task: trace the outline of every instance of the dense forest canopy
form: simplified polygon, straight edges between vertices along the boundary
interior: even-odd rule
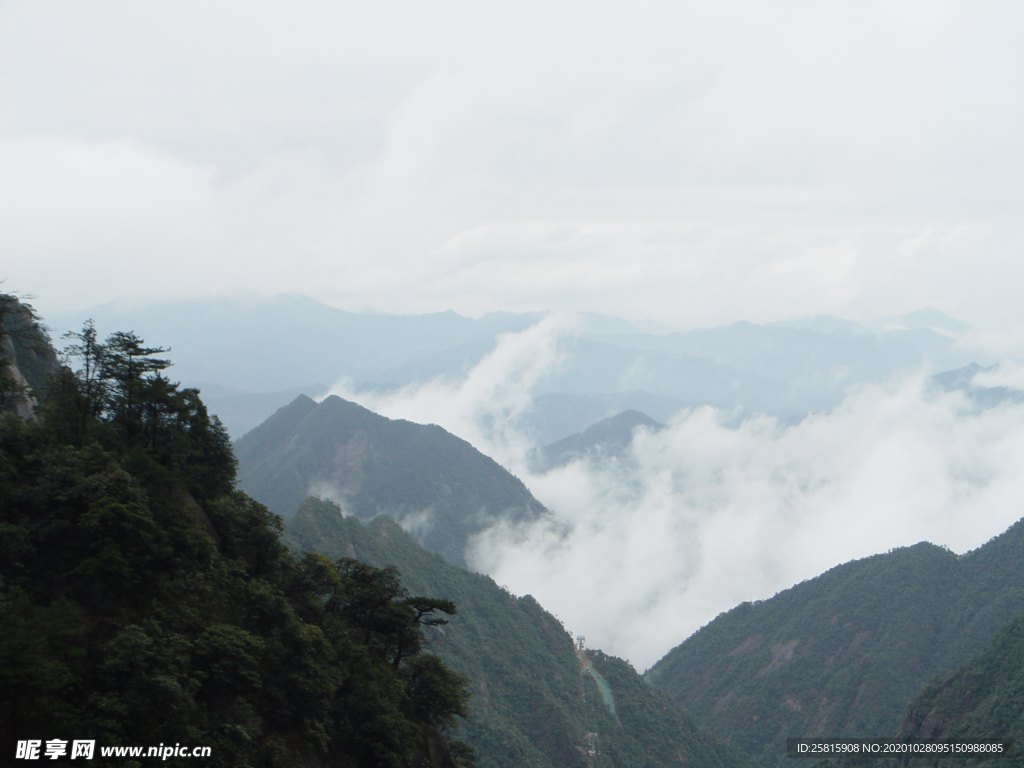
[[[376,569],[349,558],[295,557],[280,542],[280,519],[234,487],[235,461],[224,427],[208,413],[195,389],[182,388],[163,375],[170,363],[133,333],[116,333],[101,342],[90,324],[71,337],[64,365],[53,364],[48,381],[33,383],[34,416],[0,413],[0,750],[13,756],[17,739],[96,739],[98,745],[182,744],[212,747],[212,756],[204,764],[220,766],[452,766],[473,763],[472,749],[444,738],[466,712],[467,682],[425,649],[423,627],[443,624],[456,607],[446,600],[411,597],[393,569]],[[9,335],[3,336],[3,370],[14,372],[18,360]],[[22,306],[15,296],[0,308]]]

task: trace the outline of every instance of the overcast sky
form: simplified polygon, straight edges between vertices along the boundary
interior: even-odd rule
[[[987,328],[1024,326],[1022,188],[1024,165],[1024,6],[1018,3],[832,2],[452,2],[68,2],[0,1],[0,273],[6,288],[33,293],[42,311],[88,307],[116,297],[296,291],[346,309],[372,308],[395,312],[555,309],[590,310],[684,327],[828,312],[859,319],[933,306]]]

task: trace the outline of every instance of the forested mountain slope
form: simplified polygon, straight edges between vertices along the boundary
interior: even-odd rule
[[[461,565],[465,562],[463,554],[468,537],[491,526],[498,519],[516,521],[533,519],[547,512],[521,481],[463,440],[436,426],[389,419],[333,395],[318,404],[302,395],[234,444],[239,461],[239,487],[283,517],[291,517],[310,493],[341,499],[346,512],[366,519],[384,513],[402,520],[426,547]]]
[[[419,594],[455,601],[460,609],[447,626],[430,631],[431,647],[449,666],[470,678],[473,695],[469,705],[469,717],[458,734],[476,748],[480,768],[656,768],[671,766],[739,768],[753,764],[734,748],[724,746],[697,729],[692,722],[667,696],[651,687],[626,663],[593,651],[585,653],[587,666],[598,674],[584,674],[573,641],[562,625],[530,596],[514,597],[485,576],[468,572],[425,550],[389,517],[379,517],[365,525],[353,516],[342,517],[337,505],[323,499],[308,499],[286,526],[286,538],[294,547],[336,557],[355,557],[377,567],[397,565],[408,589]],[[604,701],[597,679],[609,686],[614,711]]]
[[[408,595],[392,571],[380,571],[357,561],[293,556],[280,541],[280,519],[233,487],[235,463],[225,431],[209,415],[195,390],[181,389],[161,374],[168,364],[132,333],[116,333],[102,343],[87,325],[71,350],[78,370],[58,369],[44,388],[34,419],[0,413],[0,754],[5,765],[14,759],[16,742],[95,739],[94,765],[129,765],[132,761],[104,759],[103,748],[167,745],[209,748],[202,764],[212,768],[321,766],[325,768],[449,768],[472,763],[468,747],[445,737],[465,710],[467,682],[422,648],[424,627],[456,609],[451,603]],[[163,754],[163,766],[195,765],[197,760]]]
[[[908,709],[899,734],[900,738],[994,741],[1015,741],[1017,749],[1013,758],[988,761],[962,761],[962,764],[1014,766],[1024,765],[1024,616],[1019,616],[1002,627],[983,650],[946,679],[934,681],[917,697]],[[958,765],[955,761],[943,761],[944,765]]]
[[[1020,746],[1024,741],[1024,614],[1011,620],[996,632],[987,646],[945,678],[938,677],[929,682],[908,707],[898,733],[885,735],[900,741],[913,742],[945,741],[950,744],[983,743],[985,749],[965,758],[959,756],[924,759],[922,764],[944,768],[965,768],[970,765],[985,768],[1018,768],[1024,765],[1024,751]],[[907,761],[901,758],[871,760],[879,768],[905,768]],[[840,758],[815,761],[812,768],[840,768],[847,763]],[[994,748],[1001,742],[1003,746],[1002,754]],[[1006,742],[1014,743],[1013,749],[1006,749]]]
[[[743,604],[714,620],[670,652],[647,672],[648,680],[671,695],[714,734],[751,752],[766,766],[784,762],[785,739],[790,736],[892,736],[898,729],[905,709],[930,678],[950,672],[983,647],[1001,626],[1024,609],[1024,521],[962,558],[927,542],[845,564],[759,603]]]

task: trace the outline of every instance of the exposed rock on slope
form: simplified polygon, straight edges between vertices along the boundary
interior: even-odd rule
[[[0,411],[14,412],[23,418],[31,418],[36,402],[35,394],[44,388],[50,375],[59,368],[57,358],[45,329],[39,321],[32,307],[21,300],[15,295],[0,293]]]
[[[900,738],[995,741],[1015,740],[1018,753],[1012,760],[992,761],[992,765],[1017,766],[1024,764],[1024,755],[1018,754],[1024,735],[1024,616],[1019,616],[997,632],[988,646],[945,680],[932,683],[918,696],[908,710],[899,734]],[[977,759],[965,763],[979,765]]]
[[[748,602],[718,617],[664,657],[646,674],[649,680],[677,700],[709,731],[747,750],[767,767],[785,763],[785,739],[789,736],[894,736],[906,708],[930,677],[947,674],[984,647],[996,630],[1024,609],[1024,524],[1023,520],[982,547],[962,557],[927,542],[839,566],[756,605]]]

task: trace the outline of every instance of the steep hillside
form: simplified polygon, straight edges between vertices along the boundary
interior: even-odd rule
[[[1018,616],[999,630],[985,648],[945,680],[933,682],[917,697],[908,709],[899,734],[900,738],[964,740],[1016,741],[1018,753],[1012,758],[981,762],[969,761],[973,765],[1001,765],[1007,768],[1024,765],[1024,700],[1024,616]],[[958,765],[953,761],[943,761],[944,765]]]
[[[346,512],[365,518],[387,513],[403,522],[428,549],[442,554],[454,563],[464,564],[463,552],[469,536],[486,528],[498,518],[519,520],[535,518],[547,512],[520,480],[466,442],[436,426],[386,418],[333,395],[318,404],[302,395],[234,444],[239,463],[239,487],[284,518],[293,516],[306,495],[323,495],[341,500]]]
[[[141,765],[135,760],[107,760],[110,751],[161,744],[161,765],[195,765],[177,746],[205,750],[201,763],[212,768],[315,766],[326,768],[454,768],[471,762],[467,745],[445,738],[465,711],[469,683],[423,649],[425,627],[456,609],[449,603],[408,594],[393,571],[375,569],[359,561],[293,556],[280,541],[281,520],[234,487],[235,462],[227,436],[193,390],[179,388],[161,374],[171,364],[132,333],[115,333],[102,342],[86,327],[69,353],[78,370],[56,370],[32,419],[0,413],[0,756],[0,763],[11,765],[17,744],[43,743],[66,765],[72,739],[94,739],[96,765]]]
[[[645,683],[628,664],[596,652],[578,652],[565,628],[530,596],[514,597],[488,577],[466,571],[423,549],[391,519],[382,516],[365,525],[353,517],[342,517],[336,504],[310,498],[286,525],[286,540],[297,548],[335,556],[356,557],[378,567],[397,565],[408,590],[457,603],[458,613],[447,626],[433,630],[432,648],[448,665],[470,678],[473,695],[460,737],[476,748],[480,768],[609,768],[674,766],[739,768],[752,765],[746,757],[704,735],[668,697]],[[590,670],[584,675],[582,659]]]
[[[664,424],[686,404],[673,398],[660,397],[638,390],[614,394],[587,396],[560,394],[541,395],[534,397],[529,410],[522,416],[521,427],[537,446],[549,445],[583,431],[600,421],[627,410],[639,411]]]
[[[766,766],[784,761],[786,736],[891,735],[897,731],[905,708],[931,677],[947,674],[984,646],[1000,626],[1024,609],[1024,520],[974,552],[959,558],[946,550],[924,543],[846,564],[757,604],[744,604],[717,618],[668,654],[646,673],[649,680],[672,696],[713,733],[746,749]]]
[[[785,738],[796,735],[879,734],[893,733],[906,705],[928,674],[950,580],[957,563],[952,553],[926,543],[912,547],[846,564],[760,603],[746,603],[715,619],[649,669],[647,678],[682,704],[702,724],[771,766],[785,752]]]
[[[1024,610],[1024,518],[998,536],[960,558],[944,614],[942,635],[936,651],[932,674],[945,675],[985,647],[997,630]]]

